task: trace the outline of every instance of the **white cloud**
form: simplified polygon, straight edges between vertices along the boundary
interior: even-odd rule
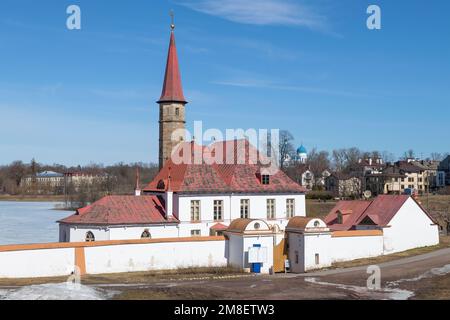
[[[252,1],[236,0],[190,0],[184,1],[180,0],[177,3],[199,12],[223,18],[238,23],[258,25],[276,25],[299,26],[307,27],[313,29],[324,29],[327,21],[325,17],[316,13],[309,7],[297,1],[295,3],[291,0],[256,0]]]
[[[276,83],[262,79],[250,78],[244,78],[240,79],[237,79],[221,81],[216,81],[212,82],[213,84],[226,86],[246,88],[267,89],[273,90],[292,91],[304,92],[309,93],[331,95],[337,96],[356,97],[371,97],[371,95],[366,94],[347,91],[335,90],[326,88],[310,87],[294,85],[289,85]]]

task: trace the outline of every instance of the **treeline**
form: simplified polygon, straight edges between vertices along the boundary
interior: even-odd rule
[[[108,166],[93,163],[86,166],[82,166],[70,167],[59,164],[48,165],[39,163],[33,159],[30,163],[24,163],[21,161],[15,161],[8,165],[0,166],[0,193],[12,195],[64,195],[70,207],[80,207],[97,200],[103,196],[109,194],[133,194],[136,183],[136,170],[139,169],[141,187],[148,183],[155,177],[158,172],[158,166],[155,164],[133,163],[128,164],[120,163]],[[73,184],[66,184],[57,187],[32,184],[27,184],[21,183],[28,177],[35,177],[37,174],[46,171],[52,171],[63,174],[66,173],[81,173],[95,178],[83,180],[75,185]]]

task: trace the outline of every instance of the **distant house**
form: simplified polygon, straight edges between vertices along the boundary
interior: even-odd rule
[[[385,168],[380,172],[373,172],[365,176],[365,189],[371,191],[374,195],[389,194],[403,194],[408,191],[416,192],[420,194],[424,194],[437,188],[438,178],[437,164],[435,162],[427,161],[406,160],[404,161],[399,161],[393,164],[387,164]]]
[[[335,197],[344,198],[351,197],[355,197],[359,196],[362,192],[361,185],[361,180],[356,176],[343,173],[334,172],[329,176],[325,179],[325,186],[326,190],[332,193]]]
[[[314,178],[315,178],[313,173],[310,169],[308,165],[304,164],[300,164],[295,167],[295,174],[294,172],[296,182],[307,189],[308,190],[312,190],[312,189],[314,185]]]
[[[438,169],[439,171],[444,173],[445,175],[445,177],[446,185],[450,185],[450,155],[440,162]]]
[[[22,188],[31,193],[46,194],[63,194],[71,185],[76,192],[82,184],[91,184],[106,179],[107,175],[103,174],[94,174],[82,172],[67,172],[63,173],[51,171],[45,171],[35,174],[37,175],[30,175],[22,179],[21,184]]]
[[[425,160],[422,160],[418,161],[412,161],[411,163],[416,166],[422,169],[424,173],[425,178],[428,185],[423,187],[429,187],[430,191],[433,190],[437,190],[445,186],[446,185],[442,183],[442,172],[439,172],[439,167],[440,163],[439,161]]]
[[[58,193],[62,191],[64,187],[65,178],[64,174],[52,171],[46,171],[35,174],[37,175],[30,175],[22,179],[21,183],[21,187],[31,190],[37,193]]]

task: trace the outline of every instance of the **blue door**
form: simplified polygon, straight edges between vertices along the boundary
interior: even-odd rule
[[[252,263],[251,270],[252,273],[260,274],[261,272],[262,263]],[[259,244],[254,244],[253,247],[257,248],[261,248],[261,245]]]

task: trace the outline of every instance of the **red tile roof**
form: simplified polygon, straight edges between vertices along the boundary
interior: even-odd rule
[[[221,231],[229,229],[227,228],[229,227],[221,223],[218,223],[214,225],[209,229],[216,231]]]
[[[156,196],[107,196],[86,207],[80,209],[73,215],[59,221],[58,223],[88,225],[123,225],[146,224],[176,223],[179,221],[172,217],[165,218],[164,200],[160,197]]]
[[[175,42],[175,38],[173,30],[171,33],[170,40],[168,55],[163,88],[160,100],[159,99],[158,103],[165,102],[176,102],[187,103],[184,97],[181,81],[181,77],[179,68],[177,52]]]
[[[358,219],[365,211],[369,207],[371,203],[370,201],[339,201],[329,214],[324,220],[329,227],[334,231],[350,230],[355,224]],[[343,224],[337,224],[337,218],[339,211],[343,216]]]
[[[383,227],[387,226],[389,223],[409,198],[414,199],[407,195],[381,195],[371,201],[340,201],[331,211],[325,219],[325,221],[330,228],[337,231],[354,229],[356,225],[361,225],[364,220],[368,218],[378,226]],[[343,215],[343,224],[337,224],[337,215],[340,211]],[[435,223],[434,219],[427,212],[420,204],[416,202],[425,214]],[[346,218],[345,212],[349,213]]]
[[[355,224],[360,224],[368,216],[373,222],[379,226],[386,226],[409,198],[411,198],[407,195],[380,195],[372,201],[370,205],[364,213],[358,220]]]
[[[307,190],[292,180],[280,170],[272,170],[254,159],[263,156],[246,140],[234,140],[225,142],[218,142],[209,147],[200,146],[194,143],[187,142],[180,145],[175,154],[181,157],[189,156],[183,153],[199,153],[200,161],[192,164],[178,163],[173,157],[168,161],[156,177],[143,191],[150,192],[162,192],[167,188],[169,174],[171,178],[170,182],[172,191],[179,193],[303,193]],[[270,181],[269,185],[262,185],[260,176],[267,171],[270,175]],[[232,159],[231,164],[226,163],[227,158]],[[201,154],[205,155],[202,160]]]

